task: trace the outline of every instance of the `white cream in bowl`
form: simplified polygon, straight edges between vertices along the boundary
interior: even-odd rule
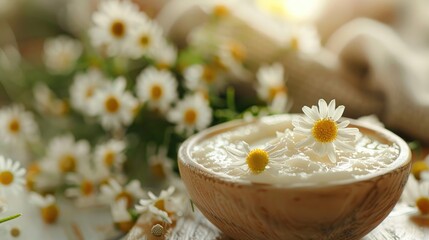
[[[388,172],[392,167],[396,166],[395,161],[399,154],[399,147],[395,144],[384,144],[361,133],[354,144],[355,151],[349,152],[338,150],[337,155],[337,163],[332,163],[327,156],[320,157],[309,147],[298,148],[296,144],[303,140],[303,136],[295,134],[292,130],[292,118],[298,116],[290,115],[278,115],[264,118],[246,125],[209,137],[191,149],[190,153],[193,160],[207,170],[223,177],[245,180],[250,182],[280,185],[315,185],[326,184],[341,180],[351,180],[364,178]],[[257,174],[251,173],[246,165],[236,167],[233,163],[237,160],[227,151],[227,147],[243,150],[242,140],[246,142],[253,148],[262,148],[267,145],[275,145],[279,148],[287,149],[279,161],[270,161],[264,172]]]

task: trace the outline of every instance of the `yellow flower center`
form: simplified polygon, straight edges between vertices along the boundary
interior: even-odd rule
[[[165,207],[165,203],[164,199],[160,199],[156,201],[154,205],[154,206],[160,210],[165,211],[166,211]]]
[[[20,232],[21,233],[19,228],[13,227],[12,229],[11,227],[10,234],[11,236],[15,238],[16,238],[20,236]]]
[[[252,150],[251,150],[246,158],[246,161],[248,166],[252,173],[258,174],[264,171],[267,165],[269,160],[269,156],[267,152],[261,149],[254,149]]]
[[[207,66],[205,66],[203,70],[202,76],[203,80],[207,83],[212,83],[216,76],[216,72],[211,68]]]
[[[229,45],[229,49],[232,56],[236,61],[241,62],[243,61],[246,56],[246,54],[245,50],[242,45],[241,45],[237,43],[230,43]]]
[[[105,106],[106,110],[110,113],[114,113],[117,112],[120,106],[120,104],[118,100],[115,96],[109,96],[105,101]]]
[[[287,93],[287,88],[284,86],[274,86],[276,87],[271,87],[269,90],[269,97],[268,97],[271,102],[275,97],[278,94],[283,93]]]
[[[144,48],[146,48],[151,42],[151,40],[149,36],[147,35],[142,35],[139,40],[140,45]]]
[[[157,177],[161,179],[165,179],[166,177],[166,173],[165,173],[163,165],[160,163],[155,163],[157,164],[152,164],[151,166],[152,174]]]
[[[184,122],[189,125],[193,125],[196,121],[197,117],[197,112],[193,109],[189,109],[185,111],[184,116]]]
[[[13,173],[7,170],[5,171],[0,172],[0,183],[4,185],[9,185],[13,182],[14,178],[14,177]]]
[[[161,86],[157,85],[153,85],[151,89],[151,99],[155,100],[159,100],[162,96],[163,94],[163,90]]]
[[[163,70],[164,68],[164,70],[169,68],[170,66],[168,63],[164,62],[158,62],[156,65],[157,68]]]
[[[290,48],[293,50],[298,50],[300,45],[299,40],[298,38],[294,36],[294,37],[291,38],[290,44]]]
[[[41,170],[39,165],[35,163],[34,163],[27,167],[26,182],[26,186],[28,190],[34,191],[35,189],[35,184],[37,176],[40,174]]]
[[[93,183],[87,180],[83,180],[80,186],[81,193],[86,196],[88,196],[92,194],[94,190],[94,186]]]
[[[127,233],[131,230],[134,225],[135,224],[131,221],[123,221],[125,222],[120,222],[116,223],[117,226],[119,230],[123,232],[123,233]]]
[[[413,175],[414,175],[416,179],[420,180],[420,176],[421,172],[425,171],[429,171],[429,167],[426,163],[425,161],[417,161],[413,163],[411,171]]]
[[[113,36],[117,38],[121,38],[124,37],[126,29],[126,27],[123,21],[119,20],[115,20],[111,25],[111,29],[110,29]]]
[[[421,213],[424,214],[429,214],[429,198],[425,197],[421,197],[416,200],[416,205]]]
[[[104,164],[109,167],[111,167],[113,164],[116,156],[115,152],[114,152],[110,150],[108,150],[104,155]]]
[[[229,10],[227,6],[221,4],[217,4],[219,5],[214,6],[213,11],[213,15],[217,17],[221,17],[226,16],[229,14]]]
[[[85,94],[85,98],[87,98],[87,99],[93,96],[94,92],[94,88],[92,87],[88,87],[86,90]]]
[[[11,132],[15,134],[19,132],[21,128],[21,125],[18,119],[14,118],[9,122],[9,123],[8,127],[10,131]]]
[[[336,122],[329,118],[326,118],[316,121],[312,129],[312,134],[315,140],[319,142],[326,143],[334,141],[337,137],[338,129]]]
[[[59,214],[59,210],[56,204],[51,204],[53,205],[50,205],[41,209],[41,213],[43,221],[46,223],[51,224],[55,222],[56,222],[57,219]]]
[[[125,191],[120,192],[116,197],[115,200],[120,200],[118,199],[124,198],[126,200],[127,204],[127,208],[131,208],[134,200],[133,196],[129,193]]]
[[[76,167],[76,159],[73,155],[69,154],[65,154],[60,160],[59,163],[59,167],[61,171],[61,172],[65,173],[67,172],[71,172],[75,171]]]

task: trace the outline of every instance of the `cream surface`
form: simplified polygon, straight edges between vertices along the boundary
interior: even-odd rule
[[[304,136],[292,133],[291,115],[265,117],[260,121],[216,135],[195,146],[191,151],[192,159],[211,172],[228,178],[248,180],[251,182],[286,185],[302,184],[306,185],[321,184],[349,179],[358,179],[370,175],[388,171],[399,155],[399,146],[384,144],[362,134],[359,135],[357,140],[354,144],[356,151],[352,152],[337,151],[337,162],[332,164],[327,157],[321,157],[317,155],[308,147],[297,148],[296,144],[304,139]],[[262,148],[267,145],[278,144],[278,148],[288,148],[280,161],[270,161],[265,171],[259,174],[254,174],[249,171],[247,164],[237,166],[232,164],[240,160],[233,157],[224,147],[228,146],[244,152],[242,141],[247,142],[251,148]]]

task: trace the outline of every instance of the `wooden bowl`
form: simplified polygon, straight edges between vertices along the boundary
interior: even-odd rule
[[[190,154],[193,147],[212,136],[249,124],[253,124],[261,119],[250,122],[246,122],[241,120],[224,123],[201,132],[191,137],[183,143],[178,154],[181,177],[185,184],[191,198],[194,203],[207,218],[223,232],[234,239],[285,239],[289,240],[298,239],[327,239],[344,240],[360,239],[382,222],[396,204],[402,192],[410,171],[411,163],[411,153],[406,143],[399,137],[388,130],[351,120],[351,125],[360,129],[361,132],[370,136],[383,143],[394,143],[398,145],[400,152],[392,167],[387,171],[357,180],[353,179],[337,181],[332,183],[313,186],[294,186],[249,183],[249,181],[235,180],[216,175],[195,162]]]

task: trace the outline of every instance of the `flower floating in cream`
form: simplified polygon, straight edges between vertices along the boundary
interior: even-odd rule
[[[239,150],[231,147],[226,147],[227,151],[235,158],[238,160],[231,165],[238,166],[243,166],[247,164],[250,171],[254,174],[259,174],[265,170],[270,161],[277,161],[281,160],[285,153],[287,149],[286,148],[280,149],[277,147],[280,145],[268,145],[261,148],[257,148],[251,149],[248,143],[243,141],[242,143],[244,151]]]
[[[315,106],[311,108],[304,106],[302,109],[306,116],[296,119],[292,122],[294,127],[294,132],[300,134],[307,136],[305,140],[298,143],[298,147],[309,146],[320,156],[328,156],[330,160],[334,163],[336,162],[336,149],[340,149],[346,151],[352,151],[355,149],[348,143],[355,141],[356,136],[360,131],[356,128],[345,128],[349,125],[349,121],[344,121],[338,122],[344,111],[345,107],[342,105],[335,109],[335,100],[333,100],[328,104],[321,98],[318,103],[319,107]]]

